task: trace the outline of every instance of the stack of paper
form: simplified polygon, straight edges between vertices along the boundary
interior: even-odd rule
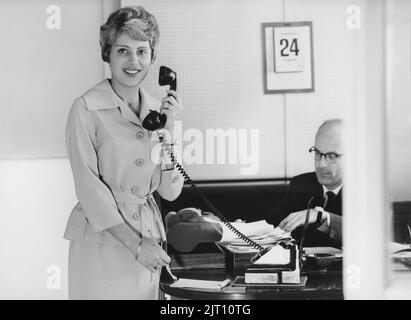
[[[318,255],[325,254],[332,255],[336,257],[343,257],[343,251],[340,249],[332,247],[305,247],[304,246],[303,251],[306,255]]]
[[[408,252],[411,253],[411,245],[409,244],[402,244],[394,242],[389,242],[388,246],[388,250],[391,255],[394,255],[400,253],[404,253]]]
[[[169,286],[176,288],[190,288],[194,289],[211,290],[220,290],[227,286],[231,281],[227,279],[223,281],[201,280],[197,279],[187,279],[181,278]]]
[[[275,244],[281,241],[290,240],[291,238],[291,234],[279,228],[267,223],[265,220],[249,223],[232,223],[232,225],[246,236],[262,246],[266,246]],[[229,250],[236,253],[257,252],[257,249],[250,247],[250,245],[236,235],[233,231],[228,228],[225,224],[221,223],[223,230],[223,235],[220,243]]]
[[[270,251],[269,251],[257,260],[254,264],[257,265],[268,265],[272,264],[283,265],[290,263],[290,251],[289,249],[285,249],[281,246],[280,245],[278,246],[273,246]]]
[[[392,242],[391,241],[388,245],[388,250],[390,254],[390,257],[394,259],[394,261],[401,262],[407,264],[408,268],[411,266],[411,248],[410,244],[403,244]]]

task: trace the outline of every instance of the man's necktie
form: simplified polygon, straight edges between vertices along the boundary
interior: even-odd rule
[[[332,209],[333,205],[336,195],[331,191],[327,191],[325,196],[324,207],[324,211],[331,212],[332,212],[331,207]]]

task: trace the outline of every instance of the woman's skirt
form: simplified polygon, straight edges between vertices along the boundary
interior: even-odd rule
[[[86,299],[120,299],[143,300],[154,300],[159,299],[159,283],[160,271],[153,273],[147,269],[136,260],[127,248],[119,246],[102,245],[102,244],[88,242],[70,241],[69,254],[69,268],[68,272],[69,288],[69,299],[81,300]]]

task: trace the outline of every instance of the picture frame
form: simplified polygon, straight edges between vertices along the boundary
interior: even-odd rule
[[[315,88],[314,79],[314,60],[312,22],[308,21],[302,21],[300,22],[284,22],[262,23],[263,57],[263,67],[264,89],[264,94],[291,93],[301,93],[314,92]]]

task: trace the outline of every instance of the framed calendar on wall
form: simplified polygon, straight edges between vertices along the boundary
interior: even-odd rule
[[[310,92],[314,91],[313,43],[312,30],[312,22],[283,22],[279,23],[262,23],[263,47],[264,81],[264,93],[268,94],[275,93]]]

